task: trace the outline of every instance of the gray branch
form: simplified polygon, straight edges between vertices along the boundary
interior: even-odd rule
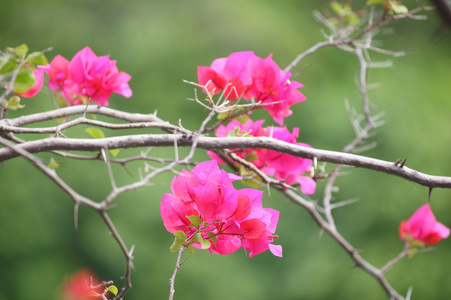
[[[217,137],[197,136],[197,147],[209,150],[220,150],[234,148],[260,148],[273,150],[299,157],[314,159],[321,161],[369,169],[390,174],[404,178],[430,188],[451,188],[451,177],[429,175],[401,165],[397,163],[368,157],[360,155],[319,149],[315,149],[303,147],[266,137]],[[30,153],[36,153],[56,150],[77,151],[99,151],[102,149],[114,149],[140,147],[148,146],[161,147],[167,146],[172,147],[176,142],[178,146],[184,147],[192,146],[194,140],[192,136],[188,136],[183,134],[139,134],[135,135],[123,136],[98,139],[85,139],[47,138],[40,140],[26,142],[15,146]],[[2,148],[0,151],[0,163],[20,155],[20,154],[10,148]]]

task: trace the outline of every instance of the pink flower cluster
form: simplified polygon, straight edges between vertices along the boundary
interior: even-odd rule
[[[310,176],[302,176],[302,174],[311,172],[312,166],[312,160],[281,153],[272,150],[262,149],[246,149],[242,150],[236,149],[232,149],[236,155],[249,161],[268,175],[273,176],[278,180],[284,180],[287,185],[297,181],[300,184],[302,193],[307,194],[311,194],[315,193],[316,183]],[[216,136],[221,137],[226,137],[237,128],[245,135],[257,137],[268,137],[305,147],[312,148],[310,145],[296,142],[300,128],[294,128],[291,134],[286,127],[282,127],[270,126],[266,128],[262,127],[264,120],[258,120],[254,122],[249,118],[244,125],[236,120],[232,120],[227,126],[220,125],[216,132]],[[209,155],[220,163],[224,163],[214,152],[208,151]]]
[[[273,118],[279,125],[283,125],[283,119],[293,113],[290,109],[291,105],[305,100],[307,98],[300,92],[296,89],[303,87],[301,83],[294,81],[290,81],[291,73],[282,71],[272,59],[271,55],[264,59],[258,57],[251,51],[245,52],[237,52],[232,54],[226,58],[221,58],[214,60],[210,67],[202,66],[198,68],[198,81],[210,94],[216,94],[223,91],[225,98],[229,100],[235,100],[241,98],[248,100],[254,98],[257,102],[261,102]]]
[[[118,71],[115,60],[110,60],[109,56],[96,56],[90,48],[86,47],[79,52],[69,61],[61,55],[56,56],[48,66],[39,67],[49,75],[49,87],[56,92],[61,92],[61,95],[68,105],[75,105],[85,103],[90,99],[99,105],[104,106],[108,105],[108,100],[113,92],[128,98],[133,94],[127,82],[132,78],[126,73]]]
[[[165,228],[170,232],[183,231],[189,237],[201,232],[202,237],[211,241],[210,252],[224,255],[232,253],[241,247],[250,252],[250,257],[261,253],[269,249],[276,256],[282,257],[282,246],[271,244],[276,236],[274,235],[279,217],[279,211],[262,207],[262,192],[254,189],[246,189],[236,190],[231,183],[242,178],[219,169],[216,161],[206,161],[199,164],[190,172],[183,170],[171,183],[172,194],[165,194],[162,199],[160,209]],[[194,216],[199,219],[199,224],[193,225],[189,218]],[[194,243],[193,246],[200,248],[199,244]]]
[[[402,221],[400,225],[399,230],[401,240],[406,241],[411,245],[414,244],[418,244],[428,246],[439,243],[442,239],[447,238],[450,234],[450,229],[444,225],[436,221],[436,219],[432,212],[429,204],[425,204],[418,209],[411,217],[408,221]]]

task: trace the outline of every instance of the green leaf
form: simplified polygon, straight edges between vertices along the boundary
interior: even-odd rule
[[[48,61],[44,54],[41,52],[32,52],[26,57],[26,61],[33,66],[42,65],[44,66],[48,64]]]
[[[370,6],[371,5],[381,4],[383,5],[385,4],[385,0],[368,0],[366,4],[366,5]]]
[[[339,12],[341,12],[343,8],[341,4],[342,3],[335,2],[331,2],[330,5],[331,8],[333,12],[334,12],[339,15],[341,15],[341,13]]]
[[[202,244],[203,242],[203,238],[201,234],[201,232],[200,234],[199,232],[195,234],[193,238],[193,241],[197,243]]]
[[[16,69],[17,69],[17,64],[15,63],[10,59],[8,61],[7,59],[4,61],[2,61],[2,66],[0,70],[0,74],[5,74],[11,72]]]
[[[28,50],[28,47],[25,43],[14,48],[10,47],[7,48],[7,51],[12,54],[20,58],[23,57],[27,54]]]
[[[182,238],[185,240],[187,239],[186,233],[180,230],[179,230],[175,232],[174,235],[174,236]]]
[[[229,113],[227,112],[222,112],[224,113],[220,113],[217,115],[217,119],[220,120],[224,119],[229,116]]]
[[[19,96],[12,96],[8,102],[7,100],[7,107],[8,109],[15,110],[25,107],[25,105],[21,105],[20,103],[21,99]]]
[[[209,240],[205,239],[203,239],[201,244],[201,248],[204,249],[209,249],[211,246],[211,242]]]
[[[84,131],[86,132],[94,138],[98,139],[99,138],[105,138],[105,136],[102,130],[101,130],[97,128],[92,127],[88,128]]]
[[[195,249],[192,245],[188,245],[187,248],[188,250],[191,254],[194,253]]]
[[[112,285],[108,286],[108,291],[112,293],[116,296],[118,292],[118,288],[116,286]]]
[[[173,243],[170,247],[170,251],[173,252],[177,252],[186,240],[186,234],[182,231],[176,231],[174,234],[175,238]]]
[[[217,239],[217,237],[215,233],[211,232],[207,232],[208,239],[216,245]]]
[[[47,164],[47,168],[48,167],[52,169],[56,169],[60,167],[60,165],[53,157],[49,160],[51,161]]]
[[[403,14],[408,13],[408,8],[406,6],[394,3],[395,2],[390,2],[390,5],[394,13],[399,14]]]
[[[241,181],[242,183],[247,185],[253,188],[260,188],[262,185],[262,179],[258,176],[256,176],[251,179],[242,179]]]
[[[120,149],[113,149],[109,150],[109,151],[113,157],[116,157],[120,151]]]
[[[197,227],[200,225],[201,221],[200,217],[196,215],[190,215],[192,216],[187,216],[187,219],[191,222],[190,226]]]
[[[249,118],[249,116],[245,114],[241,115],[235,118],[235,120],[239,121],[241,124],[245,124]]]
[[[14,83],[14,90],[18,93],[23,93],[27,91],[34,85],[35,81],[35,77],[31,68],[23,66],[20,70],[17,75],[16,79]]]
[[[259,159],[257,155],[256,156],[256,151],[250,151],[252,152],[245,153],[243,158],[247,161],[258,161]]]

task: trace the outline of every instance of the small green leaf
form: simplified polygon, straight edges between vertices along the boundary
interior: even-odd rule
[[[46,66],[48,63],[48,61],[44,54],[41,52],[32,52],[26,57],[26,61],[32,65],[34,66],[41,65]]]
[[[381,4],[383,5],[385,4],[385,0],[368,0],[366,4],[366,5],[370,6],[371,5]]]
[[[209,240],[205,239],[203,239],[201,244],[201,248],[204,249],[209,249],[211,246],[211,242]]]
[[[201,232],[200,234],[199,232],[195,234],[193,238],[193,241],[197,243],[202,244],[203,242],[203,238],[201,234]]]
[[[177,252],[186,240],[186,234],[182,231],[176,231],[174,234],[175,238],[173,243],[170,247],[170,251],[173,252]]]
[[[342,3],[335,2],[331,2],[330,5],[331,8],[333,12],[334,12],[339,15],[341,15],[341,12],[343,8],[341,4]]]
[[[0,70],[0,74],[5,74],[11,72],[16,69],[17,69],[17,64],[15,63],[10,59],[9,60],[3,61],[2,62],[2,66]]]
[[[53,157],[49,160],[51,161],[47,164],[47,168],[48,167],[52,169],[56,169],[60,167],[60,165]]]
[[[97,128],[92,127],[88,128],[84,131],[86,132],[94,138],[98,139],[99,138],[105,138],[105,136],[102,130],[101,130]]]
[[[241,124],[245,124],[249,118],[249,116],[245,114],[241,115],[235,118],[235,120],[239,121]]]
[[[12,54],[20,58],[24,56],[25,56],[28,51],[28,47],[25,43],[14,48],[10,47],[7,48],[7,51]]]
[[[177,237],[183,238],[185,241],[187,238],[186,233],[180,230],[177,231],[173,234]]]
[[[8,109],[15,110],[25,107],[25,105],[21,105],[20,103],[21,99],[19,96],[12,96],[8,102],[7,100],[7,105]]]
[[[31,68],[25,66],[20,69],[20,70],[17,75],[16,79],[14,83],[14,90],[18,93],[23,93],[27,91],[34,85],[35,81],[35,77]]]
[[[109,151],[113,157],[116,157],[120,151],[120,149],[113,149],[109,150]]]
[[[395,2],[390,2],[391,7],[394,13],[399,14],[403,14],[408,13],[408,8],[406,6],[394,3]]]
[[[187,248],[188,250],[191,254],[194,253],[195,249],[192,245],[188,245]]]
[[[189,215],[191,216],[187,216],[187,219],[191,222],[190,226],[197,227],[200,225],[201,221],[200,217],[196,215]]]
[[[217,237],[215,233],[211,232],[207,232],[208,239],[216,245],[217,239]]]
[[[220,113],[217,115],[217,119],[220,120],[224,119],[229,116],[229,113],[227,112],[222,112],[224,113]]]
[[[116,286],[112,285],[109,285],[111,286],[107,286],[109,287],[107,288],[109,292],[110,292],[116,296],[118,292],[118,288]]]
[[[255,178],[249,179],[242,179],[241,181],[242,183],[247,185],[253,188],[260,188],[262,185],[262,181],[260,177],[258,176],[253,177]]]
[[[247,161],[258,161],[259,159],[257,155],[256,156],[256,151],[250,151],[252,152],[245,153],[243,158]]]

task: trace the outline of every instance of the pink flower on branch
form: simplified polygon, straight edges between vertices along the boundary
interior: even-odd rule
[[[429,204],[425,204],[418,209],[411,217],[409,220],[401,222],[399,230],[401,240],[406,241],[411,245],[430,246],[439,243],[443,239],[448,237],[450,233],[450,229],[444,225],[436,221],[436,219],[432,212]]]
[[[316,187],[316,183],[309,175],[312,168],[312,160],[298,157],[272,150],[246,148],[248,149],[231,149],[236,155],[250,162],[267,174],[274,177],[278,180],[284,180],[288,185],[296,181],[301,187],[302,194],[314,194]],[[266,128],[262,127],[264,120],[258,120],[254,122],[249,118],[244,125],[237,120],[233,120],[228,124],[219,126],[215,134],[219,137],[226,137],[232,132],[238,131],[240,135],[259,137],[271,137],[275,139],[305,147],[312,148],[310,145],[296,142],[299,132],[299,128],[294,128],[291,134],[286,127],[271,126]],[[214,152],[208,151],[206,152],[220,163],[224,163]]]
[[[211,94],[215,94],[223,92],[225,98],[229,100],[235,100],[241,98],[247,100],[254,99],[262,105],[279,125],[284,124],[282,119],[292,114],[290,107],[294,104],[306,100],[306,97],[296,89],[304,86],[298,82],[289,80],[291,73],[282,71],[273,60],[271,55],[264,59],[258,57],[252,52],[249,51],[245,52],[236,52],[225,58],[215,59],[210,67],[198,67],[198,82],[203,86],[205,91]]]
[[[187,236],[186,245],[204,249],[208,248],[210,252],[224,255],[232,253],[241,247],[250,252],[250,256],[261,253],[269,249],[275,256],[282,256],[282,247],[271,243],[278,237],[274,233],[276,229],[279,215],[278,211],[262,208],[262,192],[254,189],[248,189],[236,190],[231,182],[242,178],[226,172],[218,167],[217,162],[213,160],[200,163],[190,172],[183,170],[171,183],[172,194],[165,194],[162,199],[160,209],[165,228],[172,233],[182,232]],[[206,241],[209,246],[204,246]]]
[[[90,99],[99,105],[104,106],[108,106],[108,101],[113,92],[128,98],[133,94],[127,82],[132,78],[126,73],[118,71],[115,60],[110,60],[108,56],[96,56],[89,47],[86,47],[79,52],[69,61],[60,55],[56,56],[48,66],[41,67],[45,72],[49,74],[49,87],[56,92],[61,92],[61,95],[68,105],[73,105],[85,103]]]

